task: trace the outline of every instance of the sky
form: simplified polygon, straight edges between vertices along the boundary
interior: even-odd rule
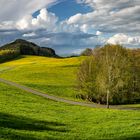
[[[61,55],[68,54],[78,54],[86,48],[93,48],[99,45],[103,45],[107,43],[114,44],[120,44],[126,47],[133,48],[140,48],[140,0],[29,0],[0,0],[0,10],[1,8],[0,17],[0,46],[13,41],[17,39],[24,39],[35,43],[43,47],[50,47],[56,50],[56,53]]]

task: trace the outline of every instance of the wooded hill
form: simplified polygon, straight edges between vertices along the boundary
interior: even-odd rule
[[[2,61],[11,59],[17,57],[19,55],[35,55],[40,56],[55,57],[59,57],[52,48],[42,47],[39,46],[34,43],[24,40],[20,39],[18,39],[13,42],[5,45],[1,47],[0,48],[0,62]]]

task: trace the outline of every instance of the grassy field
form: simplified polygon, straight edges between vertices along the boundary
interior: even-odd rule
[[[14,81],[39,90],[51,94],[58,96],[66,97],[70,98],[74,98],[77,93],[77,91],[75,91],[74,87],[76,84],[76,73],[78,65],[81,63],[84,58],[85,57],[80,57],[68,58],[64,59],[50,58],[35,56],[23,56],[23,58],[12,61],[6,63],[0,64],[0,77],[2,77],[9,80]]]
[[[117,110],[95,109],[86,107],[74,106],[45,99],[41,97],[27,93],[23,91],[7,85],[0,83],[0,140],[29,140],[64,139],[75,139],[79,140],[84,139],[94,140],[99,139],[114,139],[118,140],[133,139],[140,139],[140,111],[125,111]],[[57,96],[61,96],[67,98],[74,99],[77,93],[74,89],[76,82],[76,72],[79,65],[85,57],[78,57],[62,59],[50,58],[34,56],[22,56],[22,58],[7,62],[0,65],[0,77],[10,80],[53,95]],[[127,108],[131,107],[140,108],[140,104],[135,105],[129,105],[121,106]]]
[[[64,140],[68,139],[72,140],[73,139],[90,139],[88,140],[95,139],[93,140],[100,139],[114,139],[123,140],[127,139],[129,140],[136,139],[140,139],[140,111],[122,111],[118,110],[96,109],[86,107],[74,106],[45,99],[41,97],[30,94],[9,86],[0,83],[0,140],[41,140],[60,139],[64,139]]]

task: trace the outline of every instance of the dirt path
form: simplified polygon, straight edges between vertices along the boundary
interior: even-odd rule
[[[9,85],[23,90],[31,93],[37,95],[50,99],[56,101],[66,103],[73,105],[77,105],[90,107],[97,108],[106,108],[106,107],[105,105],[101,105],[90,103],[79,102],[66,99],[63,99],[63,98],[50,95],[47,94],[36,90],[30,88],[16,83],[8,80],[6,80],[2,78],[0,78],[0,82],[4,83]],[[110,106],[111,109],[115,109],[126,110],[140,110],[140,108],[132,108],[128,107],[130,108],[124,108],[123,106],[123,108],[119,106]]]

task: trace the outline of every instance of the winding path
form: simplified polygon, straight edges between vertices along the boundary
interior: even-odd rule
[[[40,96],[56,101],[66,103],[73,105],[77,105],[90,107],[95,108],[106,108],[106,106],[104,105],[102,105],[90,103],[79,102],[66,99],[63,98],[50,95],[47,94],[36,90],[22,85],[16,83],[2,78],[0,78],[0,82],[4,83],[11,86],[18,88],[36,95]],[[126,108],[122,107],[115,105],[117,106],[113,105],[115,106],[110,106],[111,109],[115,109],[126,110],[140,110],[140,108],[130,108],[132,107]]]

